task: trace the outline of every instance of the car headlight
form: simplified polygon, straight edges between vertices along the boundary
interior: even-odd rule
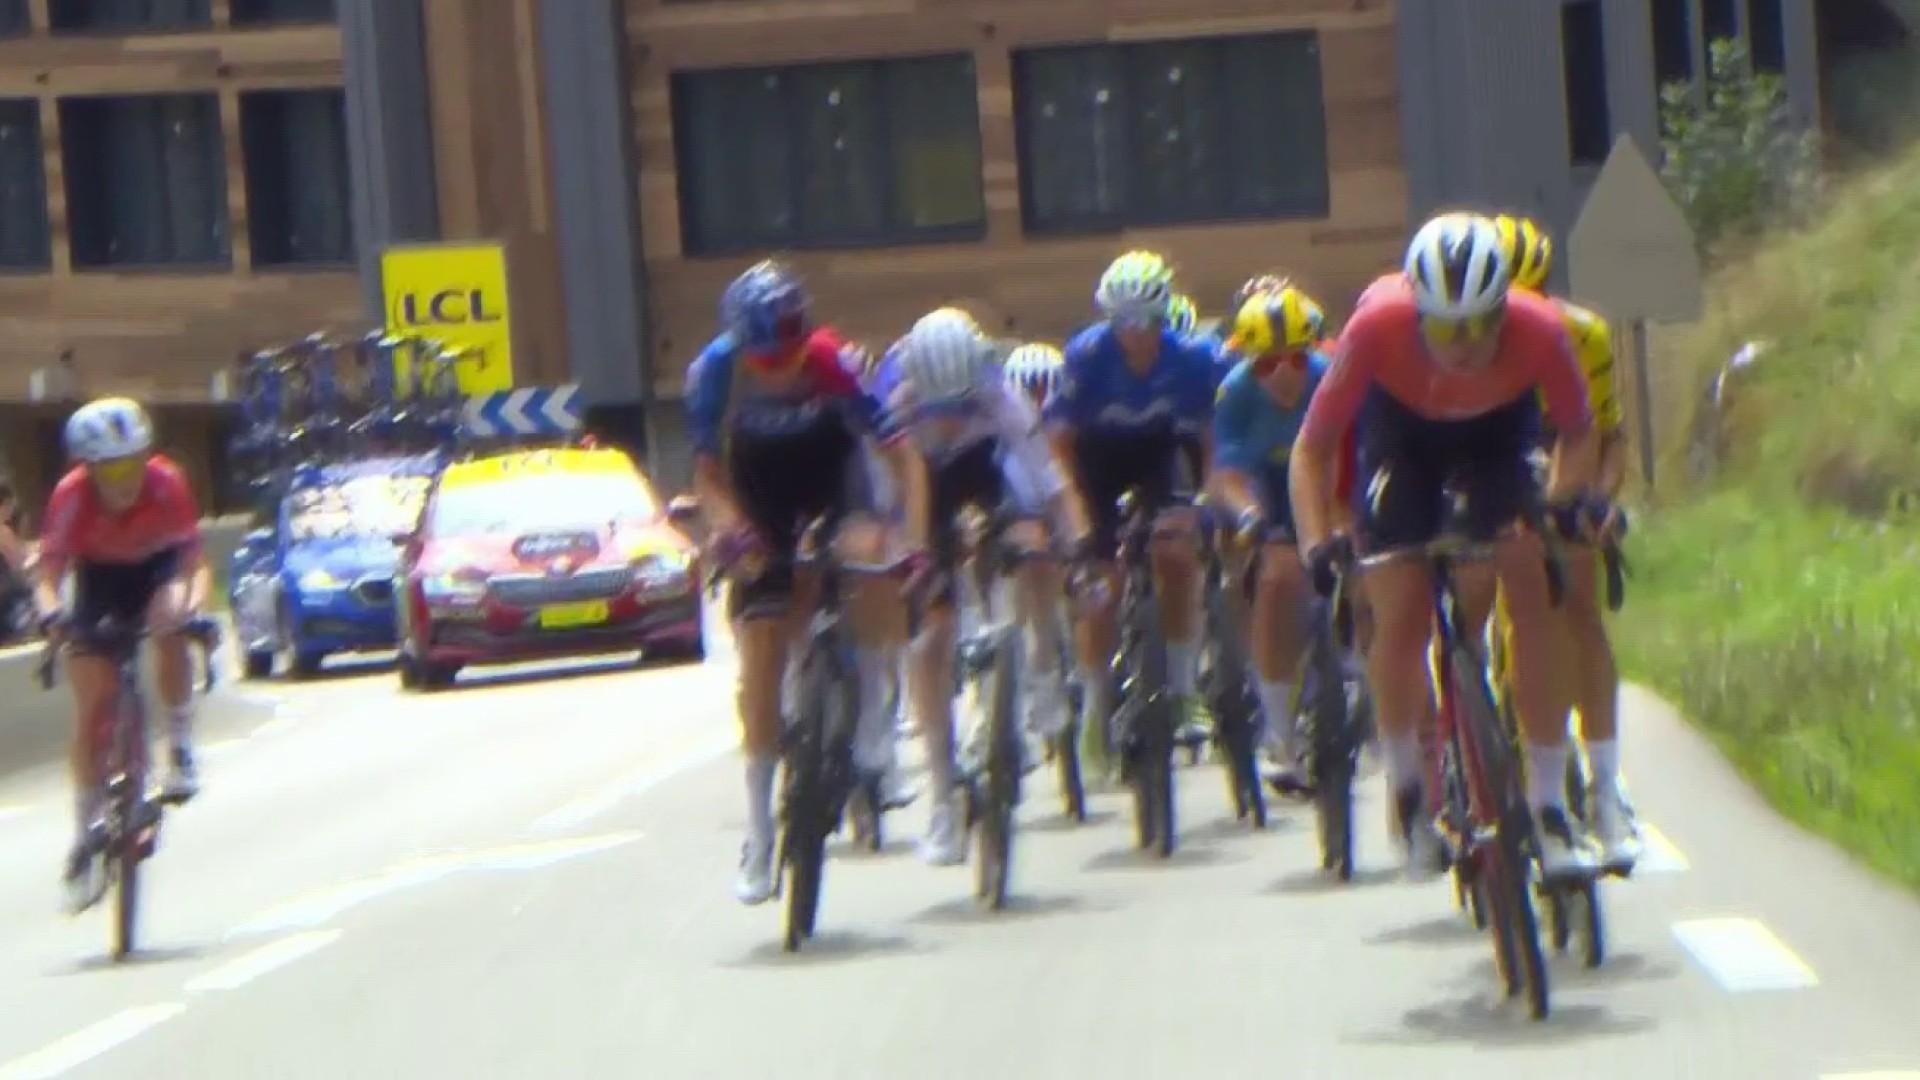
[[[431,574],[422,579],[422,587],[425,598],[431,603],[454,604],[476,604],[484,595],[486,588],[486,579],[473,571],[457,571],[450,573]]]
[[[346,584],[322,568],[314,568],[302,573],[298,579],[299,588],[305,592],[323,592],[335,590]]]
[[[692,557],[678,550],[645,554],[635,559],[633,565],[633,583],[636,588],[645,593],[677,593],[685,590],[690,583],[689,569]]]

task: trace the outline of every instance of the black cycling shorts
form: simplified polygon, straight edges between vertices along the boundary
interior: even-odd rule
[[[1130,489],[1137,490],[1149,512],[1157,512],[1178,500],[1190,498],[1194,489],[1191,444],[1167,429],[1134,433],[1099,430],[1079,432],[1075,437],[1074,451],[1076,478],[1088,501],[1092,519],[1094,555],[1111,560],[1116,552],[1120,516],[1116,503]]]
[[[1356,420],[1358,469],[1352,496],[1360,550],[1369,554],[1422,545],[1453,523],[1474,540],[1491,540],[1516,520],[1536,496],[1537,486],[1528,458],[1538,436],[1538,411],[1533,392],[1477,417],[1456,421],[1438,421],[1420,416],[1377,387],[1370,391]],[[1460,507],[1449,507],[1448,489],[1464,499]]]
[[[167,549],[136,563],[77,562],[74,571],[73,623],[82,629],[108,618],[121,623],[137,624],[143,622],[153,598],[161,588],[177,576],[185,548],[177,547]]]
[[[802,527],[823,514],[837,519],[852,509],[865,465],[860,439],[837,410],[825,409],[810,424],[774,435],[736,430],[727,451],[727,466],[738,506],[770,550],[767,568],[753,580],[738,582],[730,589],[729,608],[732,617],[778,616],[785,611],[794,589],[794,559]]]

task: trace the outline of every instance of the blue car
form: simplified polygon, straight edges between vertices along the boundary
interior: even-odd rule
[[[389,650],[395,648],[394,576],[405,540],[416,525],[431,480],[445,462],[439,454],[432,454],[306,467],[295,473],[278,505],[273,526],[248,533],[233,555],[229,575],[229,599],[247,677],[269,677],[279,657],[294,676],[312,676],[330,654]]]

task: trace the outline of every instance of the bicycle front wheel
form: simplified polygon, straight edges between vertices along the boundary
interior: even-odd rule
[[[985,789],[985,806],[978,834],[978,866],[977,897],[994,911],[1004,907],[1008,891],[1013,840],[1015,810],[1019,797],[1020,743],[1017,712],[1020,657],[1019,643],[1009,635],[1001,637],[989,676],[991,684],[981,698],[988,703],[989,743]]]
[[[787,755],[788,781],[781,858],[793,877],[788,896],[785,948],[795,952],[814,932],[823,882],[826,840],[832,825],[826,766],[829,724],[845,688],[829,649],[815,645],[802,664],[799,690],[800,722],[789,732],[791,740]]]

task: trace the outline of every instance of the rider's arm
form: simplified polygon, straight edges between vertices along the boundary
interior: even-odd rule
[[[1599,434],[1599,457],[1594,484],[1596,490],[1611,500],[1617,497],[1625,481],[1628,460],[1627,443],[1622,430],[1615,429]]]
[[[38,557],[34,568],[36,608],[45,615],[55,612],[61,608],[60,588],[72,561],[82,506],[83,485],[88,482],[81,470],[75,470],[56,485],[43,516],[43,529]]]
[[[721,447],[731,376],[731,358],[714,346],[709,346],[690,366],[687,372],[684,396],[694,453],[693,470],[693,489],[713,534],[720,535],[740,527],[745,520],[734,498],[731,484],[722,463]]]
[[[1246,392],[1249,373],[1242,369],[1237,369],[1223,380],[1216,402],[1212,426],[1214,449],[1213,466],[1209,475],[1209,489],[1212,496],[1233,518],[1259,505],[1249,473],[1254,464],[1250,459],[1254,449],[1249,445],[1254,419],[1252,405],[1256,404]]]
[[[1086,373],[1090,358],[1077,335],[1067,346],[1059,387],[1045,407],[1043,413],[1052,460],[1066,488],[1064,503],[1070,540],[1078,540],[1091,534],[1093,518],[1078,471],[1077,436],[1087,405]]]
[[[1333,466],[1343,450],[1343,437],[1357,415],[1373,378],[1372,362],[1378,354],[1378,347],[1370,343],[1374,322],[1362,311],[1356,311],[1334,348],[1330,365],[1314,393],[1290,458],[1289,489],[1300,548],[1304,553],[1325,542],[1334,530],[1334,491]]]
[[[1548,502],[1561,502],[1586,493],[1596,473],[1599,441],[1585,375],[1575,355],[1570,336],[1556,318],[1547,344],[1537,352],[1540,365],[1537,377],[1558,437],[1555,443],[1546,496]]]

